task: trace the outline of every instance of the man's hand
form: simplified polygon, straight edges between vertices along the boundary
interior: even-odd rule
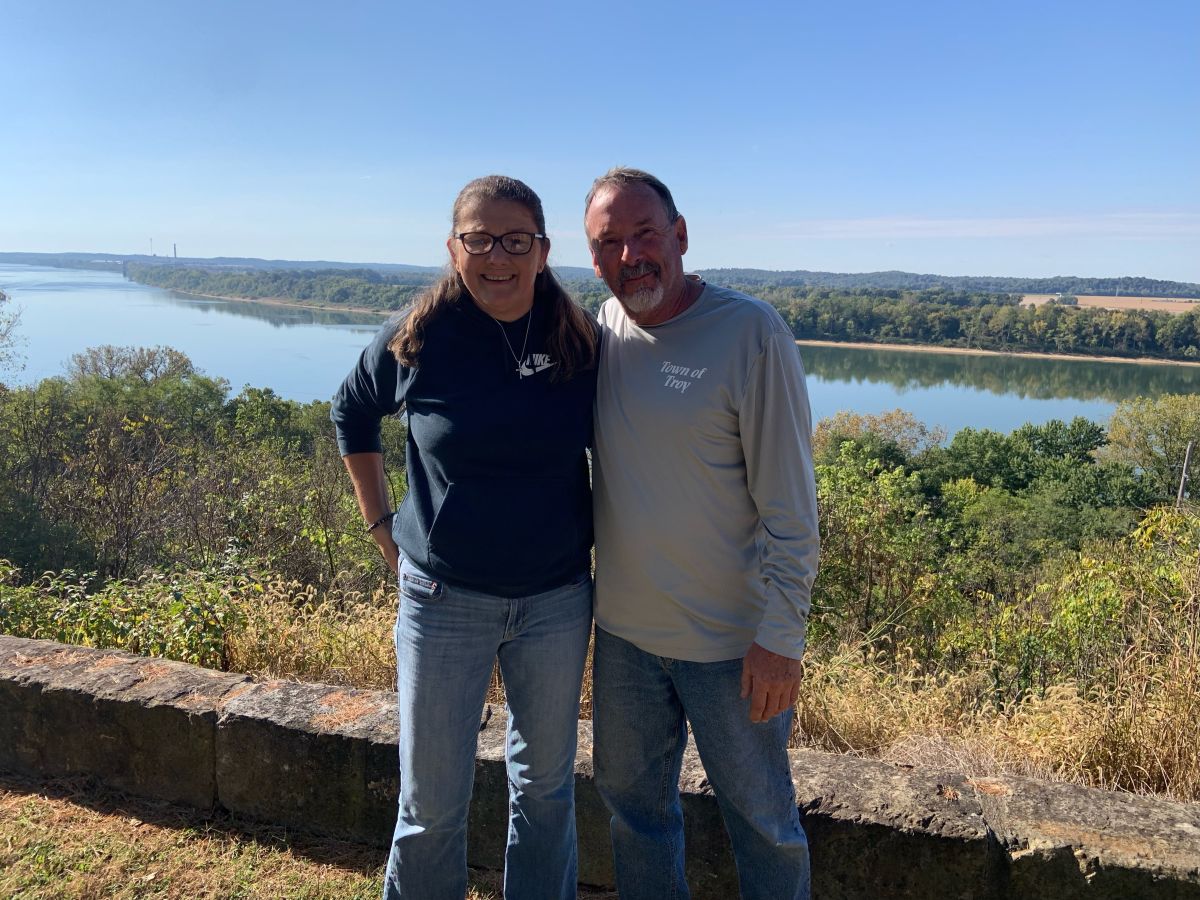
[[[754,642],[744,658],[741,685],[741,699],[750,697],[749,718],[754,723],[764,722],[785,711],[794,704],[798,695],[802,662],[772,652]]]

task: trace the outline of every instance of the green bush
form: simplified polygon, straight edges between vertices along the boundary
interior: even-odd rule
[[[239,627],[245,617],[237,601],[246,584],[240,577],[228,585],[197,572],[150,573],[137,580],[116,579],[101,585],[94,574],[46,573],[29,584],[20,584],[19,571],[6,561],[0,561],[0,631],[14,636],[50,640],[91,647],[119,649],[150,656],[169,658],[212,668],[227,667],[227,635]]]

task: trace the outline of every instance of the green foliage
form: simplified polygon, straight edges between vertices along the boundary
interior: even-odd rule
[[[701,277],[723,284],[743,284],[758,288],[773,286],[796,288],[817,288],[844,291],[864,290],[950,294],[1051,294],[1060,293],[1113,296],[1200,297],[1200,284],[1152,279],[1143,277],[1089,278],[1066,276],[1043,278],[948,276],[890,271],[866,273],[837,273],[805,271],[774,271],[749,269],[700,270]]]
[[[133,576],[148,568],[211,568],[231,563],[267,565],[283,576],[318,585],[374,586],[386,573],[373,543],[366,536],[334,442],[327,403],[300,404],[282,399],[269,390],[249,388],[228,401],[226,383],[199,374],[185,356],[168,348],[142,349],[103,347],[75,356],[66,378],[48,379],[31,388],[0,390],[0,551],[28,572],[73,568],[97,572],[102,579]],[[402,485],[405,431],[401,420],[384,422],[384,440],[393,477]]]
[[[56,574],[46,574],[27,585],[18,584],[20,570],[0,560],[0,632],[28,638],[46,639],[100,648],[113,648],[148,655],[175,659],[212,668],[225,668],[227,634],[238,627],[242,615],[235,599],[238,592],[253,588],[240,580],[221,584],[195,573],[151,573],[138,580],[115,579],[100,585],[95,575],[78,575],[68,570]]]
[[[4,292],[0,290],[0,373],[15,363],[16,359],[15,345],[17,340],[16,335],[16,328],[19,321],[19,314],[11,309],[9,296]]]
[[[1044,615],[1031,616],[1030,600],[1081,550],[1096,542],[1120,539],[1135,526],[1147,501],[1146,485],[1131,466],[1096,456],[1107,439],[1102,427],[1085,419],[1024,426],[1010,434],[963,429],[946,445],[936,444],[919,424],[897,411],[876,416],[840,415],[818,425],[814,442],[822,540],[821,566],[814,592],[812,646],[856,644],[870,653],[895,653],[932,669],[950,669],[1004,657],[1004,666],[990,666],[995,702],[1002,705],[1047,686],[1046,671],[1062,672],[1063,652]],[[1064,607],[1061,631],[1072,617]]]
[[[866,448],[849,441],[842,444],[834,461],[816,467],[822,548],[819,577],[814,592],[813,640],[847,639],[857,634],[874,643],[904,628],[922,629],[931,603],[940,595],[943,584],[937,572],[936,553],[941,542],[941,525],[932,518],[915,474],[906,473],[902,467],[883,464]]]
[[[1200,477],[1195,473],[1200,472],[1200,394],[1185,395],[1165,395],[1154,399],[1142,398],[1120,404],[1112,416],[1109,426],[1109,443],[1104,455],[1113,461],[1136,468],[1142,472],[1150,486],[1152,495],[1159,503],[1174,499],[1177,493],[1188,443],[1194,442],[1191,477],[1192,497]]]
[[[798,339],[923,344],[1004,351],[1052,352],[1188,360],[1200,359],[1200,307],[1179,314],[1155,311],[1076,308],[1059,305],[1018,306],[1018,295],[856,290],[852,292],[802,287],[741,285],[775,305]]]

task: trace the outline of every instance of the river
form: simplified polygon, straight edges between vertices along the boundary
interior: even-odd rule
[[[119,273],[0,264],[0,285],[22,314],[17,331],[24,368],[3,374],[9,383],[26,384],[61,374],[72,353],[97,345],[171,346],[186,353],[205,374],[224,378],[235,392],[245,385],[272,388],[283,397],[303,401],[329,398],[381,322],[379,316],[247,302],[196,298],[126,281]],[[877,412],[903,407],[930,426],[939,426],[951,434],[965,426],[1010,431],[1024,423],[1083,416],[1104,423],[1118,402],[1136,397],[1200,391],[1200,367],[1009,356],[960,355],[878,349],[802,346],[815,421],[840,411]]]

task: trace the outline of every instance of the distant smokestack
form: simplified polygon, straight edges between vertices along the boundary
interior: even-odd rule
[[[175,243],[173,241],[173,258],[177,259],[177,247]]]

